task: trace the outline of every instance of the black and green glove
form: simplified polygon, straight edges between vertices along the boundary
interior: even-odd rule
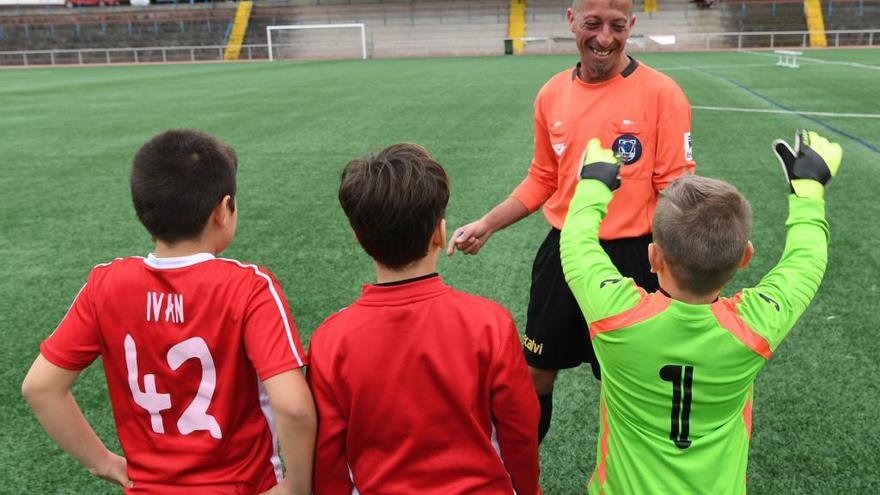
[[[619,176],[620,162],[619,157],[611,150],[602,147],[601,142],[598,138],[593,138],[588,142],[580,174],[580,179],[594,179],[603,183],[613,191],[620,187],[620,180]]]
[[[836,175],[842,159],[842,149],[839,144],[831,142],[813,131],[801,129],[796,132],[794,151],[784,140],[774,140],[773,149],[783,168],[792,193],[799,197],[818,199],[823,198],[825,187],[832,177]]]

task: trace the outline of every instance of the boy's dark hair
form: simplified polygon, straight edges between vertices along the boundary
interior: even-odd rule
[[[361,245],[368,254],[382,265],[392,269],[401,269],[427,255],[431,236],[444,216],[449,197],[449,179],[441,165],[435,161],[424,147],[413,144],[396,144],[386,148],[374,156],[362,157],[349,162],[341,174],[341,183],[338,195],[340,203]]]
[[[686,176],[676,180],[660,193],[653,221],[653,239],[661,248],[672,275],[682,288],[698,295],[708,294],[723,287],[734,275],[747,245],[751,230],[752,214],[750,205],[734,186],[722,181],[698,176]]]
[[[234,150],[215,137],[203,132],[185,129],[175,129],[156,135],[142,146],[134,156],[131,174],[131,190],[134,207],[140,221],[154,238],[169,243],[195,238],[200,234],[213,210],[227,194],[233,198],[231,205],[233,209],[236,190],[237,157]]]

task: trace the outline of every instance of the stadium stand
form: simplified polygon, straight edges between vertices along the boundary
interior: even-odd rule
[[[335,2],[326,0],[298,1],[267,1],[255,1],[244,40],[245,45],[266,44],[266,26],[284,24],[365,23],[369,34],[370,55],[374,57],[502,54],[507,30],[508,0],[502,0],[420,0]],[[0,11],[0,51],[169,46],[225,45],[231,31],[236,11],[236,3],[153,5],[147,8],[127,7],[84,9],[44,8]],[[321,45],[335,36],[333,32],[322,34],[311,33],[305,42],[312,45],[311,52],[299,53],[304,57],[322,58]]]
[[[248,43],[266,43],[265,27],[269,25],[362,23],[366,25],[369,57],[474,55],[503,54],[503,40],[507,34],[509,0],[501,0],[390,1],[376,2],[329,3],[325,0],[319,2],[263,2],[255,4],[247,37]],[[301,46],[299,56],[320,58],[338,33],[329,31],[325,33],[310,32],[302,42],[312,46]]]
[[[722,3],[718,7],[726,31],[761,32],[780,31],[801,31],[807,29],[804,2],[800,0],[730,0]],[[824,0],[822,4],[822,12],[826,31],[852,30],[876,30],[880,25],[880,0]],[[878,44],[880,40],[877,36],[864,33],[843,33],[831,35],[827,46],[844,46]],[[803,46],[803,35],[774,36],[774,46]],[[766,37],[750,37],[749,46],[767,46]]]
[[[241,49],[249,22],[253,6],[253,1],[249,0],[239,1],[235,17],[228,39],[227,46],[224,55],[224,60],[238,60],[240,55]]]
[[[227,51],[232,59],[237,41],[233,28],[238,2],[76,8],[52,7],[17,7],[0,9],[0,65],[55,63],[158,62],[178,60],[222,60]],[[523,26],[514,29],[510,23],[511,0],[255,0],[240,47],[240,59],[267,59],[267,25],[363,23],[366,27],[367,52],[370,57],[501,55],[507,50],[520,52],[516,39],[505,44],[505,38],[517,38]],[[633,50],[647,50],[770,47],[804,47],[807,27],[803,0],[717,0],[711,8],[702,8],[690,0],[635,0],[634,9],[638,18],[629,47]],[[575,53],[565,16],[570,0],[526,0],[523,53]],[[354,30],[313,30],[280,33],[278,58],[360,57],[360,34]],[[880,24],[880,0],[823,0],[820,4],[826,30],[877,29]],[[828,46],[880,44],[880,33],[832,33],[827,40]],[[762,35],[766,31],[801,31],[794,34]],[[745,37],[713,34],[747,32],[754,34]],[[23,56],[20,51],[45,51]]]
[[[657,50],[664,49],[669,36],[679,35],[675,42],[675,48],[703,48],[703,37],[687,38],[680,35],[700,33],[718,33],[724,31],[720,12],[716,9],[701,9],[690,0],[665,0],[658,3],[654,12],[642,1],[635,2],[634,8],[637,19],[630,48],[634,50],[643,49]],[[566,23],[566,9],[571,3],[567,0],[529,0],[526,17],[526,38],[533,40],[526,49],[526,53],[539,53],[543,51],[558,53],[576,53],[576,47],[570,42],[573,38]]]
[[[35,50],[132,47],[223,44],[236,12],[236,3],[223,3],[155,5],[148,8],[136,7],[121,7],[87,9],[47,8],[25,9],[9,9],[0,12],[0,50]]]

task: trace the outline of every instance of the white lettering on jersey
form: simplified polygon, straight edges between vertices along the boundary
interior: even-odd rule
[[[131,335],[127,334],[124,341],[125,355],[127,369],[128,381],[135,403],[150,413],[152,430],[156,433],[164,434],[164,428],[161,411],[171,408],[170,394],[156,392],[155,374],[144,374],[144,390],[141,392],[138,380],[139,376],[136,345]]]
[[[183,294],[168,294],[166,310],[165,311],[165,322],[170,321],[174,323],[184,323],[183,298]]]
[[[176,370],[186,361],[194,358],[200,361],[202,369],[202,376],[196,396],[178,420],[177,426],[180,433],[186,435],[197,430],[208,430],[213,438],[218,439],[223,438],[219,424],[214,416],[207,413],[216,385],[216,371],[212,356],[205,340],[199,337],[193,337],[173,346],[167,353],[167,361],[172,370]]]
[[[216,369],[214,361],[206,342],[200,337],[193,337],[171,347],[166,356],[169,367],[175,372],[185,361],[195,358],[199,360],[202,370],[202,375],[196,395],[178,419],[177,428],[181,434],[186,435],[198,430],[207,430],[214,439],[222,438],[221,428],[215,417],[207,413],[216,387]],[[144,390],[140,390],[136,343],[131,335],[127,334],[124,341],[125,354],[129,386],[135,403],[147,411],[150,415],[152,430],[156,433],[165,434],[161,411],[171,408],[171,394],[157,392],[155,374],[144,374]]]
[[[164,321],[175,323],[184,323],[184,314],[183,295],[169,293],[165,298],[166,294],[148,291],[147,298],[146,321],[158,322],[164,301]]]
[[[164,294],[157,293],[153,292],[147,292],[147,322],[152,321],[159,322],[159,317],[160,309],[164,298]]]

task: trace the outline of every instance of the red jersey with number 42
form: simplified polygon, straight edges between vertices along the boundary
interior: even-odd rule
[[[305,365],[305,359],[285,298],[277,281],[265,268],[203,254],[176,258],[125,258],[95,267],[58,328],[41,344],[41,355],[60,368],[82,370],[98,357],[102,356],[119,439],[128,463],[128,475],[135,485],[127,493],[194,493],[253,494],[271,488],[282,476],[271,412],[261,380]]]

